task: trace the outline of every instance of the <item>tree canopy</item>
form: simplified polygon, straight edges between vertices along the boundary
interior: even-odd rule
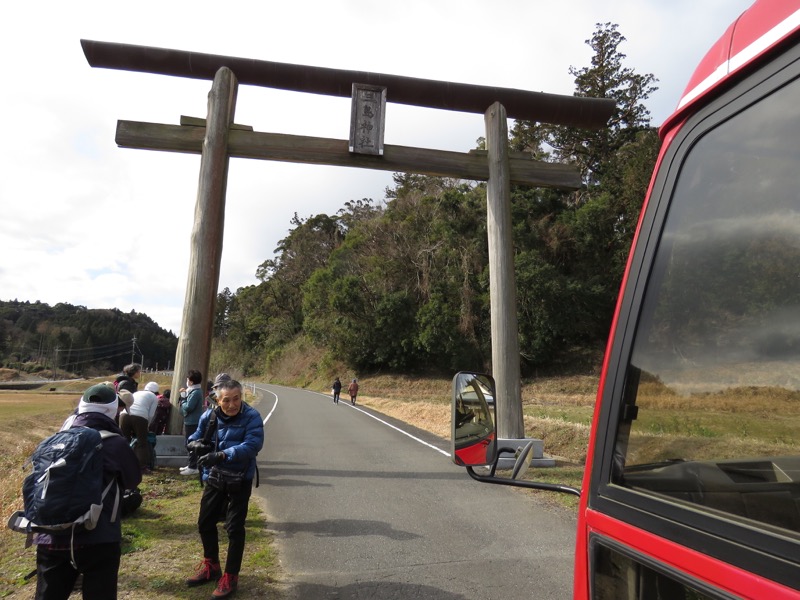
[[[217,345],[255,349],[268,359],[297,337],[307,338],[353,369],[402,371],[484,369],[491,368],[485,184],[396,172],[381,204],[367,198],[348,202],[334,215],[319,214],[304,218],[295,215],[289,235],[278,244],[274,258],[264,261],[256,271],[257,284],[219,295],[215,328]],[[520,187],[511,190],[522,372],[561,362],[570,352],[603,347],[626,259],[660,143],[644,102],[656,88],[653,74],[640,75],[625,65],[626,56],[619,50],[625,40],[614,23],[599,24],[587,43],[594,52],[589,67],[569,67],[575,82],[575,95],[614,98],[617,107],[606,128],[596,131],[524,121],[514,122],[509,138],[510,149],[529,153],[535,158],[578,166],[584,183],[577,193]]]

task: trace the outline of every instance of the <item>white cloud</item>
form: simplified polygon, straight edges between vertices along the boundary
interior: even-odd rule
[[[667,118],[699,58],[750,1],[577,0],[554,3],[526,0],[389,0],[382,2],[359,0],[230,2],[141,2],[125,6],[99,1],[17,3],[15,17],[0,24],[0,49],[6,58],[2,106],[6,142],[0,148],[0,202],[7,217],[0,225],[0,299],[40,300],[147,313],[162,326],[177,332],[180,326],[200,157],[117,148],[113,140],[117,119],[177,124],[181,115],[204,117],[210,82],[89,68],[79,44],[81,38],[188,50],[241,57],[567,94],[573,93],[569,66],[587,66],[592,50],[583,42],[593,34],[595,23],[615,22],[628,42],[620,49],[628,55],[626,63],[641,73],[654,72],[661,88],[649,103],[656,124]],[[381,201],[391,173],[233,159],[230,170],[220,288],[253,285],[255,271],[288,232],[292,214],[335,213],[347,200],[369,196]],[[349,134],[350,100],[240,86],[235,121],[255,126],[255,130],[346,139]],[[483,133],[483,117],[393,105],[387,109],[386,143],[467,151]]]

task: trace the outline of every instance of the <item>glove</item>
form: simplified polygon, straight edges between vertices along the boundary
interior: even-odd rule
[[[206,454],[212,450],[213,450],[213,444],[206,442],[202,440],[196,440],[189,442],[186,446],[189,451],[195,452],[199,454]]]
[[[220,451],[218,452],[212,452],[203,456],[198,459],[197,464],[200,467],[212,467],[221,463],[225,460],[225,454]]]

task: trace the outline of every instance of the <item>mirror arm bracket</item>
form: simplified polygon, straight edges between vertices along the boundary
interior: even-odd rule
[[[487,483],[532,489],[536,489],[552,491],[570,494],[580,497],[581,493],[580,489],[569,486],[539,482],[501,478],[494,475],[496,464],[491,467],[490,474],[485,476],[476,473],[473,467],[467,466],[466,469],[471,478],[482,483]]]

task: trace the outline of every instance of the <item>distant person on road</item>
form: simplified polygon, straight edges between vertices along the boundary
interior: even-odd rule
[[[123,367],[122,374],[115,379],[115,388],[118,390],[127,390],[133,393],[138,392],[138,382],[142,372],[142,365],[138,363],[132,363]]]
[[[187,374],[186,388],[180,390],[181,395],[179,403],[179,407],[184,419],[184,431],[186,440],[188,445],[190,436],[196,431],[200,417],[203,413],[203,409],[204,393],[202,387],[203,376],[198,370],[189,370]],[[200,472],[197,468],[197,457],[195,453],[189,452],[189,464],[184,467],[179,471],[181,475],[196,475]]]
[[[236,380],[229,379],[221,382],[217,388],[217,407],[204,413],[195,432],[191,436],[190,443],[214,442],[214,450],[198,458],[198,465],[202,470],[202,478],[205,483],[198,516],[198,527],[203,547],[203,560],[195,574],[186,580],[187,586],[196,586],[219,580],[211,598],[225,598],[236,592],[245,544],[245,525],[256,467],[256,457],[263,446],[264,429],[261,417],[257,410],[244,403],[242,385]],[[224,572],[220,563],[218,522],[224,514],[224,528],[228,536],[228,546]]]
[[[332,384],[333,402],[336,404],[338,404],[340,397],[340,393],[342,388],[342,384],[339,378],[337,376]]]
[[[134,452],[144,473],[149,472],[154,461],[148,438],[149,426],[155,415],[158,403],[157,395],[160,386],[155,382],[147,382],[144,390],[135,392],[133,396],[133,402],[126,412],[122,413],[120,417],[120,429],[129,442],[135,439]]]
[[[352,405],[356,405],[356,400],[359,389],[359,385],[356,378],[354,378],[348,387],[348,392],[350,396]]]

